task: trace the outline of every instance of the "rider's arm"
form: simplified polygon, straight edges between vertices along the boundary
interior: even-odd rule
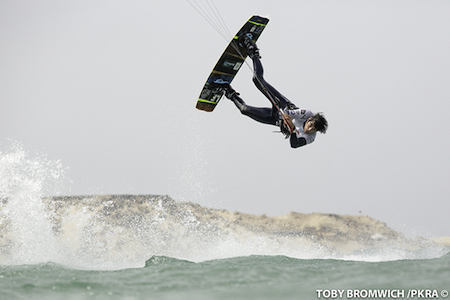
[[[297,135],[294,133],[295,134],[291,134],[290,139],[290,144],[292,148],[297,148],[303,146],[307,144],[306,139],[303,137],[297,138]]]

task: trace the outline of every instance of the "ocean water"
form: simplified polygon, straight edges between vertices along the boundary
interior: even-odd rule
[[[60,162],[47,160],[44,156],[32,157],[16,143],[7,152],[0,152],[0,299],[338,299],[445,299],[450,285],[450,249],[423,238],[407,239],[384,224],[370,218],[319,214],[305,215],[294,213],[279,218],[249,215],[202,207],[193,203],[180,203],[167,196],[155,195],[141,195],[45,196],[58,194],[65,173]]]
[[[439,258],[431,259],[370,262],[323,259],[297,259],[284,256],[251,256],[220,259],[196,263],[163,256],[155,256],[149,259],[144,267],[118,270],[78,270],[51,263],[32,265],[0,266],[0,291],[1,299],[320,299],[372,299],[428,299],[445,298],[446,293],[450,288],[450,254]],[[378,297],[367,297],[368,292],[380,293]],[[332,296],[333,291],[343,296]],[[354,296],[356,292],[360,293],[358,298]]]

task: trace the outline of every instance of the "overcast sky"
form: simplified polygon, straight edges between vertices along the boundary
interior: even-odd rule
[[[408,235],[450,236],[450,161],[449,120],[450,102],[450,1],[361,1],[281,1],[243,0],[215,1],[216,5],[231,34],[235,33],[252,14],[269,17],[270,22],[259,41],[266,80],[298,106],[317,112],[324,112],[329,122],[329,129],[326,135],[318,134],[314,144],[293,150],[275,127],[257,123],[242,115],[229,100],[223,99],[212,114],[196,110],[195,105],[202,86],[228,42],[216,32],[187,1],[1,0],[0,5],[0,142],[2,150],[8,138],[22,143],[25,150],[46,155],[51,160],[61,160],[71,183],[63,187],[62,194],[165,194],[179,201],[191,201],[205,206],[257,214],[282,215],[293,211],[305,213],[316,212],[371,216]],[[232,85],[247,103],[256,106],[269,106],[268,100],[253,86],[251,69],[244,65]]]

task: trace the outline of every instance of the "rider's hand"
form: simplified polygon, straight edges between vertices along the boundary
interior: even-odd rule
[[[283,114],[283,119],[286,124],[289,128],[290,133],[293,133],[295,131],[295,127],[293,123],[292,118],[291,116],[287,114]]]

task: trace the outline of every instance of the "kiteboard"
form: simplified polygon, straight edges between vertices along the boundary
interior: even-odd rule
[[[244,34],[251,33],[253,41],[256,42],[259,37],[268,23],[269,19],[255,15],[248,20],[238,32],[228,45],[216,64],[206,82],[201,92],[196,105],[196,109],[212,112],[221,99],[225,92],[224,83],[231,83],[247,57],[247,49],[242,45],[237,42],[238,37]]]

